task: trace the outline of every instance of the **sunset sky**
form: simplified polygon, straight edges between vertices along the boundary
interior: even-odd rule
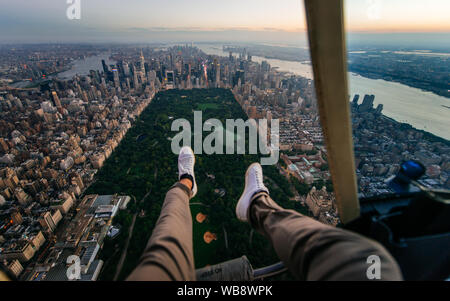
[[[189,39],[218,37],[217,32],[223,32],[223,39],[239,37],[239,33],[235,35],[228,32],[271,32],[273,36],[282,37],[290,33],[305,31],[305,21],[303,1],[299,0],[143,0],[81,0],[81,20],[70,20],[65,16],[68,5],[65,0],[0,0],[0,42],[19,41],[72,41],[119,40],[124,37],[130,40],[148,38],[156,40],[169,35],[174,39],[181,38]],[[347,30],[354,32],[450,32],[450,0],[346,0],[346,14]]]

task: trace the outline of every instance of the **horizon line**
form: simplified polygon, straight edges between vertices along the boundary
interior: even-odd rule
[[[303,33],[307,32],[307,28],[300,27],[288,29],[286,28],[277,28],[263,27],[259,28],[245,27],[219,27],[215,28],[191,27],[147,27],[149,28],[141,27],[131,27],[124,29],[119,29],[119,31],[134,31],[143,33],[148,32],[148,33],[157,32],[219,32],[236,31],[263,32],[275,32],[298,33]],[[394,28],[390,29],[381,29],[359,28],[351,28],[344,31],[350,33],[418,33],[450,33],[450,28],[436,29],[397,29]]]

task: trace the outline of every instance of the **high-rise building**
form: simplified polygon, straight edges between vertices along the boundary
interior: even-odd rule
[[[216,58],[214,61],[215,78],[215,86],[218,87],[219,87],[220,79],[220,65],[217,60]]]
[[[13,259],[7,266],[8,270],[17,278],[22,272],[24,270],[23,267],[20,262],[16,259]]]
[[[250,106],[248,112],[248,117],[251,119],[257,119],[257,111],[256,106]]]
[[[139,86],[138,79],[137,71],[138,72],[135,66],[133,64],[133,83],[135,91]]]
[[[61,108],[61,103],[57,94],[56,91],[52,91],[51,94],[52,92],[52,97],[55,105],[57,108]]]
[[[116,88],[120,87],[119,74],[118,70],[116,69],[112,69],[113,74],[114,84]]]
[[[2,138],[0,138],[0,150],[6,153],[9,149],[9,147],[5,140]]]
[[[129,66],[127,62],[124,62],[123,64],[124,74],[125,76],[129,76],[130,75],[130,71]]]
[[[14,99],[14,103],[17,108],[22,109],[23,109],[23,105],[20,99],[16,97]]]
[[[173,89],[174,87],[174,72],[172,71],[166,71],[165,81],[166,89]]]
[[[107,74],[109,71],[108,66],[106,64],[105,60],[102,60],[102,64],[104,73]]]
[[[22,215],[21,216],[20,212],[16,211],[11,214],[11,219],[13,222],[13,223],[17,225],[18,224],[22,224],[23,220]]]
[[[359,112],[364,113],[362,112],[367,112],[373,109],[373,105],[375,97],[374,95],[365,95],[363,101],[361,105],[359,105],[358,110]]]
[[[49,212],[44,212],[46,213],[42,213],[40,219],[39,217],[39,222],[43,228],[47,231],[52,232],[55,230],[56,226],[54,220],[53,222],[52,214]]]
[[[24,205],[29,204],[27,203],[31,202],[31,198],[22,188],[18,187],[17,187],[14,192],[14,195],[17,200],[20,203],[18,204]]]
[[[142,71],[144,75],[145,73],[145,61],[144,56],[142,51],[141,49],[140,56],[140,63],[141,73]]]

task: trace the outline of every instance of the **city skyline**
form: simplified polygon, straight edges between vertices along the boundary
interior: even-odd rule
[[[12,1],[1,0],[0,25],[1,42],[96,42],[124,42],[147,41],[153,42],[182,41],[242,40],[279,42],[290,41],[301,43],[305,38],[299,38],[298,33],[305,32],[306,26],[304,9],[302,1],[287,0],[282,2],[265,0],[261,1],[252,0],[242,1],[233,0],[213,3],[204,0],[186,1],[176,0],[162,5],[155,1],[145,1],[132,0],[128,2],[99,0],[95,1],[81,1],[81,20],[68,20],[66,13],[69,6],[66,1],[46,0],[31,2],[22,0]],[[404,0],[384,1],[369,1],[347,0],[345,8],[347,31],[357,33],[408,33],[415,32],[428,33],[435,32],[446,33],[450,32],[450,22],[447,17],[450,10],[450,3],[444,0],[424,1],[408,1]]]
[[[113,53],[105,52],[105,45],[44,45],[0,47],[0,79],[4,82],[0,97],[0,263],[5,271],[22,281],[107,280],[125,280],[135,268],[147,243],[162,207],[165,193],[177,178],[175,164],[177,155],[173,147],[177,121],[185,120],[196,125],[196,112],[201,112],[203,120],[215,120],[222,124],[231,120],[266,119],[271,129],[268,141],[279,140],[280,163],[263,167],[268,190],[282,207],[289,208],[334,227],[341,222],[333,184],[328,164],[330,146],[325,142],[312,79],[283,72],[267,61],[260,62],[244,48],[225,47],[223,55],[213,55],[190,45],[167,47],[131,47],[127,45],[115,45]],[[357,94],[350,99],[355,169],[359,198],[387,196],[395,190],[386,180],[399,173],[401,162],[413,160],[423,163],[425,174],[418,182],[428,188],[445,189],[450,185],[449,141],[387,116],[389,105],[375,103],[378,88]],[[235,184],[244,182],[245,167],[266,155],[252,154],[248,138],[249,153],[244,155],[236,149],[232,154],[196,150],[199,195],[190,202],[195,264],[197,269],[223,262],[244,254],[257,266],[269,266],[277,258],[268,239],[257,243],[249,229],[236,226],[235,203],[241,193]],[[404,73],[433,74],[435,82],[440,82],[440,66],[439,56],[411,60],[410,69],[399,67],[396,77]],[[354,52],[352,56],[366,72],[392,65],[393,56],[404,61],[402,54],[384,53],[384,60],[366,62]],[[88,71],[67,76],[64,72],[78,70],[77,64],[89,64]],[[240,132],[236,123],[231,130],[239,141]],[[10,89],[9,84],[21,81],[25,86]],[[67,263],[79,259],[80,269]],[[403,107],[415,107],[413,102],[403,102]],[[408,94],[402,94],[402,100],[412,100]],[[410,84],[420,87],[421,81],[417,80]],[[221,138],[213,138],[216,147]],[[389,101],[396,100],[393,92]],[[257,136],[264,132],[258,127]]]

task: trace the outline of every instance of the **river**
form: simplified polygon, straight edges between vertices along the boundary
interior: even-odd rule
[[[64,72],[59,73],[55,76],[59,79],[65,80],[72,79],[76,75],[88,75],[91,70],[98,70],[103,71],[102,60],[104,60],[108,66],[112,64],[116,64],[116,62],[109,60],[110,52],[105,52],[98,55],[92,56],[86,58],[73,61],[71,69]]]
[[[424,130],[446,139],[450,140],[450,108],[450,99],[442,96],[398,83],[382,80],[369,79],[353,73],[349,73],[349,91],[352,100],[355,94],[360,94],[360,103],[365,94],[371,94],[376,95],[374,105],[383,104],[383,114],[400,122],[407,123],[418,129]],[[252,55],[252,60],[259,63],[265,60],[273,67],[277,67],[279,71],[289,72],[306,78],[313,79],[313,74],[311,65],[307,63],[274,59],[269,59]],[[200,44],[195,45],[206,53],[211,55],[228,56],[229,54],[223,51],[221,46],[215,45]]]
[[[68,80],[72,79],[76,74],[81,76],[89,74],[90,70],[96,70],[103,71],[102,60],[104,60],[107,65],[115,64],[117,63],[109,59],[111,53],[105,52],[97,55],[75,60],[71,63],[71,67],[69,70],[52,75],[48,76],[47,79],[33,82],[35,84],[47,80],[55,78],[62,80]],[[25,88],[32,83],[28,81],[21,81],[10,85],[10,87],[17,88]]]

